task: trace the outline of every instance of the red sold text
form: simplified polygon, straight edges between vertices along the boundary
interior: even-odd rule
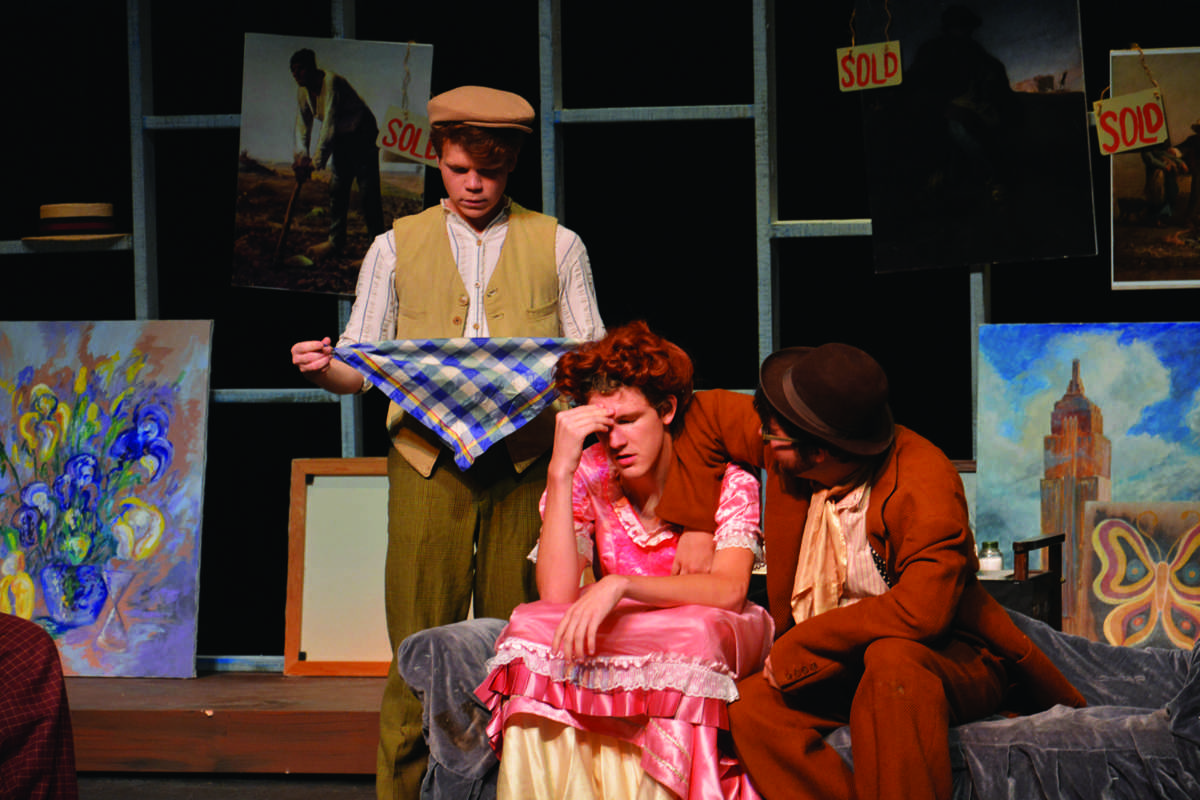
[[[899,84],[901,80],[901,63],[898,43],[883,43],[879,44],[839,49],[839,83],[842,91],[853,91]]]
[[[1123,99],[1133,99],[1129,98],[1115,98],[1099,110],[1096,117],[1099,143],[1102,153],[1113,154],[1125,150],[1159,143],[1167,139],[1165,115],[1162,106],[1156,97],[1143,102],[1120,104]]]
[[[431,142],[423,129],[408,122],[393,118],[388,120],[386,130],[380,141],[381,146],[393,151],[406,152],[420,159],[431,160],[437,157]],[[423,154],[418,152],[418,148],[423,139],[425,146]]]

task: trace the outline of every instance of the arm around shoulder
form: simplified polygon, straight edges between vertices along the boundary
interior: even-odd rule
[[[693,530],[712,530],[726,465],[731,461],[744,463],[761,468],[765,460],[758,419],[750,396],[725,390],[708,390],[696,392],[684,413],[683,429],[674,441],[675,462],[671,468],[657,512],[663,519]]]

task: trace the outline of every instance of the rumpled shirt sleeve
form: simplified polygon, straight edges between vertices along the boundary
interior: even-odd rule
[[[559,285],[559,310],[560,326],[565,337],[586,341],[601,339],[606,333],[598,308],[589,258],[585,246],[577,234],[559,225],[556,230],[556,260]]]
[[[395,291],[395,270],[396,258],[393,233],[389,231],[375,238],[370,246],[364,259],[357,279],[355,299],[345,327],[337,342],[338,348],[360,343],[383,341],[397,338],[396,321],[398,303]],[[365,392],[373,385],[364,375],[361,391]]]
[[[753,551],[756,569],[765,565],[762,543],[762,531],[760,523],[760,484],[756,477],[743,467],[732,463],[726,466],[723,478],[720,499],[715,518],[714,546],[716,550],[731,548],[743,548]]]

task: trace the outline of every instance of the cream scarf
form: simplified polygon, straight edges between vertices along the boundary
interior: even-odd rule
[[[824,489],[814,492],[811,498],[800,550],[791,601],[792,614],[797,623],[839,606],[846,585],[848,570],[847,547],[836,505],[837,501],[830,498],[831,491],[836,491],[839,497],[846,495],[843,486],[834,490]],[[865,507],[869,499],[869,486],[866,486],[857,507]]]

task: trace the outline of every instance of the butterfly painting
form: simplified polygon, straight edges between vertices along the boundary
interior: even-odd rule
[[[1090,583],[1093,617],[1104,640],[1118,646],[1166,646],[1191,649],[1200,634],[1200,509],[1193,503],[1161,503],[1144,505],[1134,510],[1124,503],[1124,512],[1110,504],[1089,510],[1094,518],[1090,539],[1094,577]],[[1176,534],[1171,527],[1183,529]]]

